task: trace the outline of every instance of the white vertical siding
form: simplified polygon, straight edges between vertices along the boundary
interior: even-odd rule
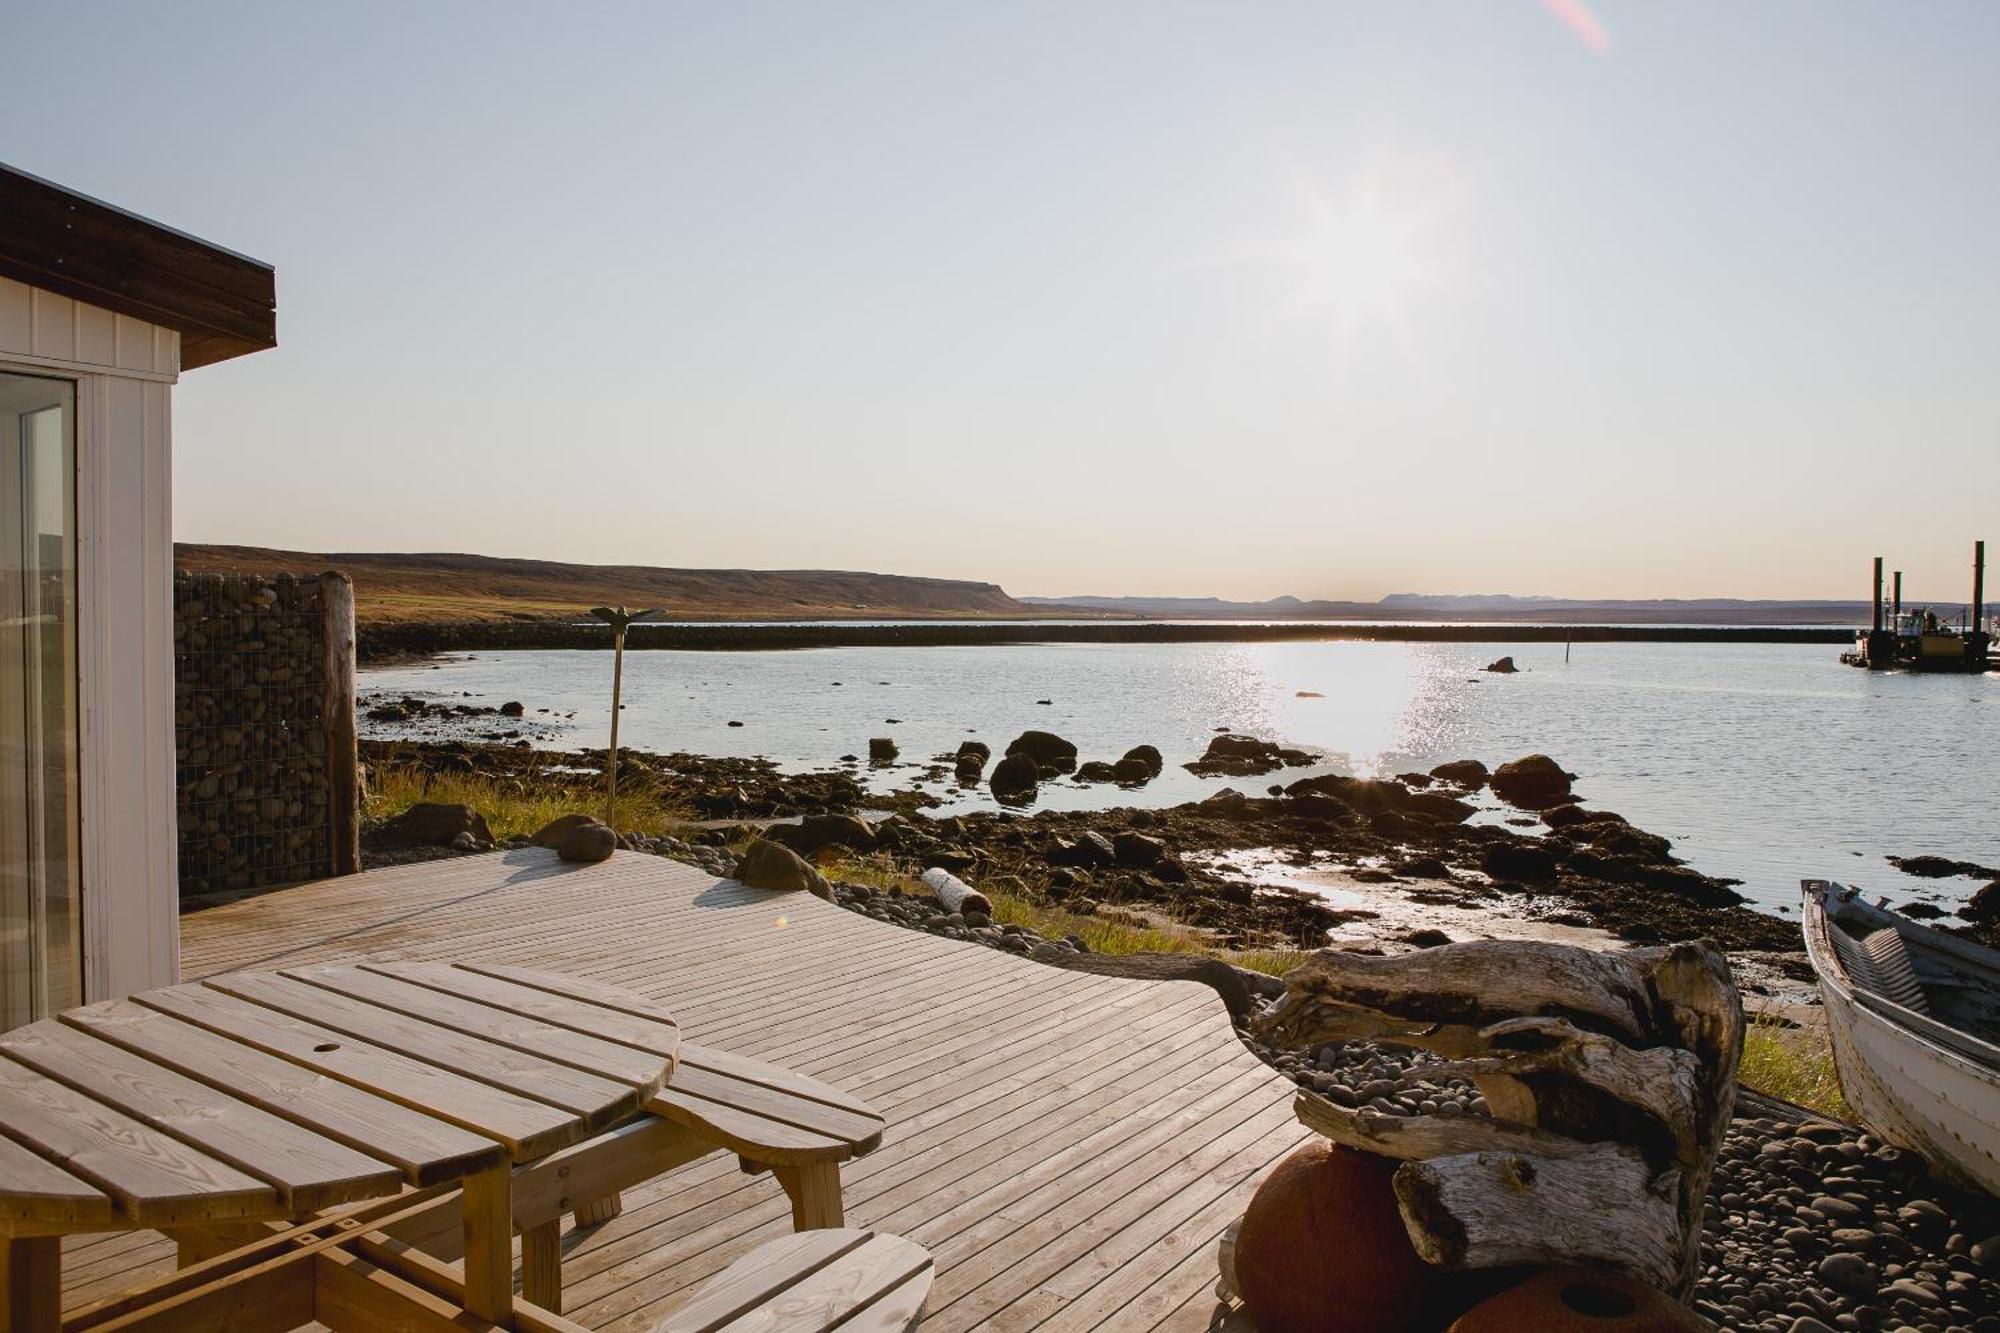
[[[77,381],[77,497],[83,930],[87,998],[97,1000],[176,981],[179,967],[174,785],[170,384],[178,372],[178,333],[0,278],[0,368],[63,375]]]
[[[59,369],[94,368],[132,376],[171,380],[179,371],[179,333],[0,277],[0,357],[28,366],[41,365]]]

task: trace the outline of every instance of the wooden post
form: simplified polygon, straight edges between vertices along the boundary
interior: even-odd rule
[[[614,685],[607,761],[606,824],[616,829],[615,811],[618,761],[618,740],[622,687],[622,655],[625,643],[626,626],[616,623],[613,627],[614,645]]]
[[[511,1164],[505,1161],[464,1178],[462,1202],[463,1213],[465,1309],[476,1317],[507,1328],[513,1328]]]
[[[791,1199],[795,1231],[841,1227],[844,1221],[842,1194],[838,1163],[816,1162],[805,1164],[772,1166],[773,1174]]]
[[[522,1294],[529,1302],[556,1314],[562,1313],[562,1263],[560,1218],[528,1228],[522,1232]]]
[[[325,619],[326,672],[323,726],[326,738],[327,796],[329,815],[330,875],[356,874],[360,868],[360,798],[358,744],[356,722],[356,628],[352,581],[344,574],[329,572],[320,577],[322,613]]]
[[[61,1270],[60,1237],[35,1237],[27,1238],[0,1238],[0,1317],[9,1333],[55,1333],[60,1323]]]

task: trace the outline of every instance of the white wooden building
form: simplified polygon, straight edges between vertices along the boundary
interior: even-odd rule
[[[75,1004],[175,982],[178,968],[172,595],[171,388],[183,371],[275,345],[274,273],[270,267],[0,164],[0,1030]]]

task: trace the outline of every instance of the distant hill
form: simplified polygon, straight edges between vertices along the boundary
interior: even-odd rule
[[[1484,621],[1516,623],[1811,625],[1860,625],[1869,620],[1869,604],[1853,601],[1767,600],[1716,598],[1687,599],[1592,600],[1500,595],[1434,595],[1399,593],[1372,602],[1299,599],[1290,595],[1253,603],[1214,598],[1101,596],[1023,597],[1018,600],[1045,613],[1091,614],[1151,618],[1353,619],[1383,621]],[[1956,612],[1957,607],[1937,606],[1940,611]]]
[[[312,574],[338,569],[354,579],[358,620],[369,624],[486,622],[574,618],[592,605],[609,604],[661,608],[677,619],[964,618],[1048,615],[1013,599],[995,584],[849,571],[692,569],[574,564],[462,554],[402,553],[311,553],[238,546],[177,544],[176,567],[196,573],[234,572]]]

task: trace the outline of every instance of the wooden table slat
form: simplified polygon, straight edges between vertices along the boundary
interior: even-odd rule
[[[430,1024],[277,975],[250,973],[218,977],[204,983],[208,988],[371,1043],[501,1089],[507,1089],[558,1108],[591,1124],[612,1123],[636,1110],[640,1102],[634,1089],[501,1045],[435,1027]]]
[[[679,1028],[673,1021],[644,1017],[462,967],[434,964],[389,962],[360,964],[362,969],[521,1014],[673,1059],[681,1045]]]
[[[687,1092],[670,1083],[646,1106],[648,1111],[680,1123],[740,1154],[747,1154],[766,1165],[836,1162],[853,1155],[853,1146],[843,1139],[809,1130]]]
[[[0,1052],[91,1097],[276,1187],[287,1210],[294,1215],[397,1191],[402,1174],[393,1166],[143,1058],[49,1019],[0,1035]]]
[[[664,1058],[526,1015],[354,967],[321,967],[287,971],[282,975],[371,1005],[635,1087],[643,1098],[652,1096],[665,1081],[671,1063]]]
[[[280,1215],[284,1210],[273,1187],[10,1059],[0,1058],[0,1121],[12,1137],[115,1197],[121,1217],[138,1226],[166,1226],[193,1221],[233,1220]]]
[[[682,1048],[682,1060],[721,1075],[772,1089],[796,1098],[819,1103],[831,1108],[880,1121],[881,1113],[867,1102],[827,1083],[765,1060],[754,1059],[710,1046],[687,1043]]]
[[[211,1085],[235,1097],[312,1128],[333,1139],[392,1162],[411,1184],[421,1186],[459,1177],[502,1160],[506,1152],[501,1143],[307,1067],[127,1000],[105,1002],[63,1014],[60,1021]]]
[[[0,1235],[37,1233],[54,1230],[80,1230],[110,1225],[117,1212],[112,1197],[11,1139],[0,1136]]]
[[[453,965],[462,969],[590,1003],[638,1017],[669,1024],[677,1024],[677,1020],[666,1007],[628,990],[579,976],[546,972],[503,964],[462,962]]]
[[[885,1122],[879,1114],[861,1115],[803,1099],[734,1078],[689,1062],[678,1070],[671,1086],[677,1091],[722,1102],[824,1136],[871,1147],[879,1141]]]
[[[515,1161],[532,1159],[574,1142],[582,1131],[574,1117],[557,1108],[515,1094],[234,997],[200,984],[143,993],[134,999],[149,1007],[328,1075],[502,1143]]]

